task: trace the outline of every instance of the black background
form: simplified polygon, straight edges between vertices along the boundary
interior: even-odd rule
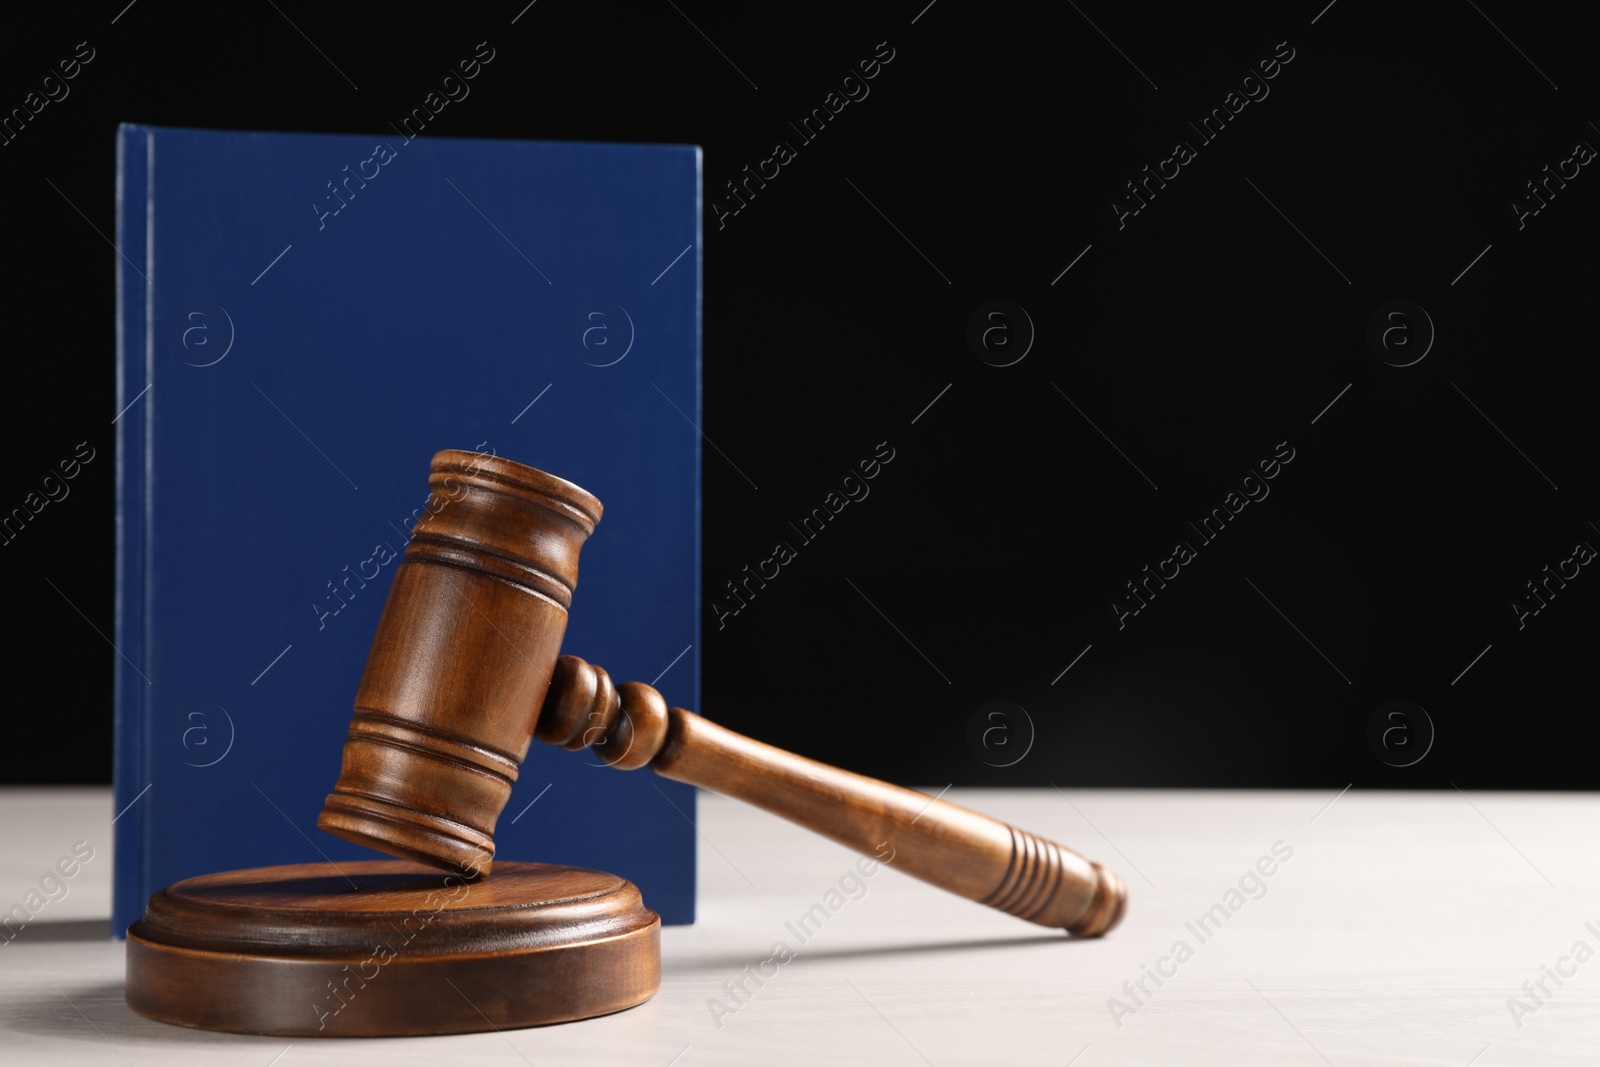
[[[381,133],[483,39],[498,59],[427,131],[453,137],[686,142],[705,146],[704,431],[704,713],[767,741],[868,773],[919,784],[1581,788],[1593,783],[1597,577],[1587,567],[1521,629],[1511,605],[1521,585],[1600,537],[1594,468],[1594,244],[1600,223],[1600,173],[1587,166],[1520,229],[1512,198],[1581,140],[1600,147],[1590,9],[1575,5],[1311,3],[1190,6],[936,4],[741,6],[540,3],[343,11],[282,1],[196,22],[159,3],[115,0],[6,29],[0,104],[9,113],[82,40],[96,57],[0,154],[4,210],[7,449],[0,504],[9,513],[82,440],[102,456],[0,552],[0,587],[10,614],[0,781],[107,782],[110,774],[114,488],[114,134],[116,123]],[[1393,298],[1425,307],[1438,336],[1423,361],[1386,366],[1364,341],[1369,314]],[[1368,717],[1393,698],[1426,707],[1438,736],[1420,763],[1391,768],[1367,746]],[[967,345],[968,317],[994,298],[1026,308],[1037,337],[1020,363],[992,367]],[[1283,441],[1296,456],[1212,545],[1187,530]],[[811,545],[789,530],[883,441],[896,457]],[[789,130],[883,41],[895,56],[811,144]],[[1295,55],[1210,145],[1189,130],[1283,42]],[[1185,538],[1199,556],[1120,630],[1111,600]],[[1120,230],[1110,201],[1184,139],[1198,156]],[[719,629],[714,601],[782,538],[799,556]],[[720,228],[713,202],[784,139],[798,156]],[[986,718],[996,699],[1027,709],[1003,719]],[[968,742],[996,724],[988,750]]]

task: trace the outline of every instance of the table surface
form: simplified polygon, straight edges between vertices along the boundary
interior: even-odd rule
[[[1103,940],[1073,940],[953,897],[887,868],[853,884],[853,854],[773,817],[719,797],[702,796],[699,923],[663,930],[663,987],[650,1003],[609,1017],[544,1028],[437,1038],[366,1040],[269,1039],[191,1031],[142,1019],[123,1004],[123,943],[108,940],[111,796],[108,789],[0,789],[0,910],[22,900],[46,870],[82,840],[95,852],[57,900],[0,950],[0,1061],[9,1064],[386,1064],[627,1064],[641,1067],[855,1063],[955,1065],[1273,1064],[1480,1067],[1593,1063],[1600,1024],[1600,856],[1600,797],[1575,794],[952,790],[947,798],[1052,838],[1120,871],[1131,891],[1123,925]],[[729,986],[770,957],[780,939],[796,953],[771,976],[734,1000]],[[819,903],[838,908],[803,945],[785,926]]]

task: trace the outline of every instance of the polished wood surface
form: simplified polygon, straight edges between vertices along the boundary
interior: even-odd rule
[[[600,520],[600,501],[573,484],[504,459],[446,450],[433,457],[429,515],[420,523],[393,580],[359,690],[339,780],[317,823],[328,832],[406,858],[474,873],[490,872],[494,829],[532,738],[574,749],[597,745],[605,761],[622,770],[649,766],[663,775],[745,799],[938,886],[1036,923],[1085,936],[1102,935],[1121,921],[1127,890],[1116,874],[1051,841],[922,794],[816,763],[728,731],[681,709],[669,709],[655,689],[635,682],[616,687],[604,671],[557,653],[577,576],[578,550]]]
[[[535,737],[570,749],[590,744],[603,761],[621,770],[648,767],[662,775],[743,800],[795,822],[920,879],[1040,925],[1065,929],[1082,937],[1102,935],[1120,922],[1126,906],[1127,888],[1114,872],[1050,841],[937,798],[813,761],[738,734],[681,708],[668,708],[657,690],[637,682],[614,686],[604,671],[571,655],[559,659]]]
[[[487,872],[493,852],[493,831],[532,738],[532,711],[542,702],[560,646],[576,580],[579,550],[602,516],[601,502],[577,486],[524,465],[472,452],[442,450],[432,459],[429,500],[394,576],[358,690],[339,778],[317,821],[324,831],[391,854],[470,873]]]
[[[128,930],[126,993],[128,1005],[149,1018],[202,1029],[285,1036],[389,1036],[455,1033],[533,1026],[616,1012],[647,1000],[659,986],[659,918],[645,907],[635,886],[618,876],[577,868],[526,863],[501,863],[492,878],[473,880],[407,861],[368,861],[338,865],[323,863],[233,871],[180,881],[151,897],[145,917]]]

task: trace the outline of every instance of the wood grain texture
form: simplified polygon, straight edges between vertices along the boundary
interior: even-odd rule
[[[394,855],[470,873],[486,873],[491,865],[494,829],[532,738],[532,710],[542,702],[561,642],[577,576],[578,552],[601,518],[601,502],[577,486],[524,465],[471,452],[441,451],[432,460],[429,501],[394,576],[360,684],[339,777],[317,821],[320,829]]]
[[[1086,936],[1102,935],[1121,921],[1127,890],[1116,874],[1055,843],[937,799],[805,759],[728,731],[682,709],[669,709],[657,691],[638,682],[615,686],[605,671],[558,652],[577,576],[578,551],[602,515],[599,501],[574,484],[507,460],[446,450],[432,459],[430,505],[396,571],[359,689],[339,779],[317,822],[323,830],[394,855],[468,873],[490,872],[494,829],[532,738],[574,750],[595,745],[606,763],[624,771],[647,766],[668,777],[744,799],[945,889],[1035,923]]]
[[[149,1018],[203,1029],[286,1036],[402,1036],[516,1028],[607,1014],[645,1001],[659,986],[659,918],[643,906],[636,886],[617,876],[578,868],[503,862],[492,879],[470,880],[421,865],[391,860],[338,864],[323,863],[233,871],[180,881],[152,896],[145,917],[128,930],[126,993],[128,1005]]]
[[[655,689],[637,682],[614,687],[604,671],[570,655],[559,659],[536,737],[571,748],[591,744],[604,762],[622,770],[647,766],[661,775],[752,803],[927,882],[1037,924],[1064,929],[1081,936],[1103,935],[1120,921],[1126,909],[1127,888],[1114,872],[1050,841],[937,798],[813,761],[733,732],[681,708],[668,708]]]

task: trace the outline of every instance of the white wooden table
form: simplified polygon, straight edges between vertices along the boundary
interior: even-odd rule
[[[1572,956],[1577,941],[1600,953],[1600,797],[1564,794],[1417,794],[1345,792],[951,791],[948,798],[1051,837],[1119,870],[1131,889],[1131,908],[1122,926],[1102,941],[1075,941],[949,896],[888,869],[853,884],[853,853],[721,797],[702,798],[699,924],[663,931],[663,988],[649,1004],[614,1016],[548,1028],[452,1037],[371,1041],[274,1040],[184,1030],[142,1019],[122,1003],[123,945],[104,938],[110,886],[110,790],[0,790],[0,910],[18,902],[79,839],[96,854],[12,942],[0,946],[0,1064],[388,1064],[776,1065],[792,1063],[976,1065],[1426,1065],[1595,1064],[1600,1053],[1600,958]],[[787,927],[816,903],[844,902],[804,944]],[[755,984],[780,939],[796,954]]]

